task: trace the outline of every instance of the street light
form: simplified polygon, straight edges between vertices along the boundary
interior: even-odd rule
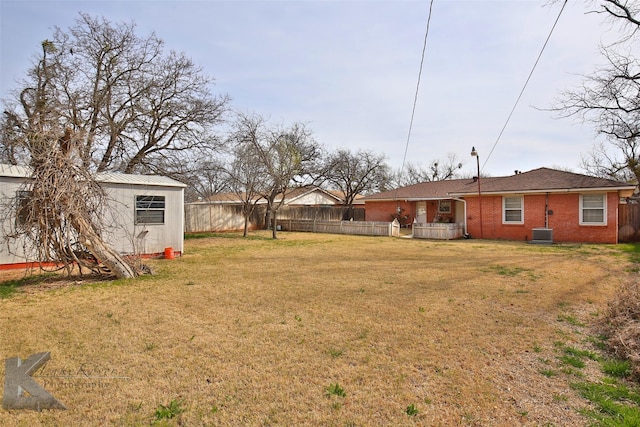
[[[472,147],[471,156],[476,157],[477,163],[477,172],[478,194],[479,210],[480,220],[480,236],[481,240],[483,237],[482,214],[481,188],[480,177],[480,166],[479,155],[474,146]]]

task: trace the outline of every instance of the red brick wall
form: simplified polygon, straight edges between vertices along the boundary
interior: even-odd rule
[[[579,194],[569,193],[567,194],[549,194],[548,203],[548,209],[554,211],[549,217],[548,228],[552,228],[554,241],[565,242],[617,243],[617,230],[618,226],[617,217],[618,197],[617,193],[609,193],[607,199],[607,226],[579,225]],[[524,195],[524,224],[502,224],[502,196],[482,196],[482,237],[486,239],[531,240],[532,229],[545,227],[545,195]],[[480,225],[478,207],[478,198],[467,198],[467,223],[468,231],[472,237],[480,238]]]
[[[410,224],[412,223],[417,213],[417,209],[416,202],[366,202],[365,207],[365,221],[391,221],[392,217],[395,213],[398,205],[401,209],[401,215],[406,216]],[[438,201],[426,201],[427,217],[427,222],[433,222],[434,218],[438,216],[454,221],[456,216],[456,203],[452,201],[450,213],[438,213]]]
[[[573,193],[565,194],[548,194],[548,209],[553,211],[548,220],[548,228],[552,228],[554,241],[561,242],[617,243],[618,215],[618,193],[609,193],[607,199],[607,226],[579,225],[579,194]],[[502,196],[486,196],[482,195],[482,238],[489,239],[494,239],[528,241],[532,239],[532,228],[545,228],[545,211],[546,195],[524,195],[524,224],[502,224]],[[408,223],[412,223],[416,213],[415,202],[397,202],[367,202],[365,206],[365,220],[370,221],[390,221],[398,205],[402,208],[402,215],[408,216]],[[473,238],[480,238],[480,229],[478,197],[468,197],[467,202],[467,230]],[[427,221],[432,222],[436,208],[436,203],[427,202]]]
[[[366,202],[365,207],[365,221],[392,221],[397,211],[397,207],[400,206],[402,216],[407,216],[407,223],[412,223],[415,217],[415,203],[402,201],[400,202],[391,201],[387,202]]]

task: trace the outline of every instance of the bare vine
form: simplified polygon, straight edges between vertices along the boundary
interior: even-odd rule
[[[105,207],[106,194],[89,170],[83,167],[78,155],[76,139],[69,128],[60,133],[51,128],[30,135],[29,139],[32,144],[30,177],[23,185],[10,207],[15,218],[6,237],[9,242],[21,242],[21,249],[33,259],[44,264],[53,264],[71,274],[74,266],[78,266],[81,275],[87,271],[99,274],[109,273],[119,277],[134,277],[138,274],[129,262],[105,244],[101,236],[101,217]]]

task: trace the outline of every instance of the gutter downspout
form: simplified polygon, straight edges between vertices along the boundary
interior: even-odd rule
[[[466,235],[468,234],[467,227],[467,207],[466,200],[458,198],[452,198],[452,200],[459,201],[463,203],[464,209],[464,234]]]

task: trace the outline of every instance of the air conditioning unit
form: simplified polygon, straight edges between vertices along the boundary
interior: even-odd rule
[[[545,228],[532,228],[532,238],[531,243],[548,244],[553,243],[553,229]]]

